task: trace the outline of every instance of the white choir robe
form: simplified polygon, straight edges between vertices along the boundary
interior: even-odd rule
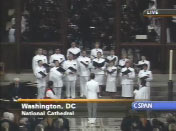
[[[9,30],[9,34],[8,38],[10,43],[14,43],[15,41],[15,30],[16,29],[12,28]]]
[[[46,69],[42,66],[43,67],[38,67],[40,66],[36,67],[35,72],[36,73],[34,73],[37,80],[35,81],[37,82],[38,94],[37,98],[39,99],[43,99],[45,94],[46,82],[46,77],[42,78],[44,77],[39,73],[41,71],[47,75]]]
[[[38,61],[41,60],[42,60],[43,63],[47,63],[47,57],[43,55],[37,55],[33,57],[32,62],[32,68],[34,73],[35,71],[35,70],[38,66]]]
[[[106,67],[104,63],[104,66],[103,67],[97,68],[93,66],[93,63],[94,61],[98,63],[103,63],[104,62],[105,64],[105,59],[101,58],[97,59],[99,58],[95,58],[94,60],[93,58],[92,65],[93,67],[91,71],[93,71],[91,72],[95,74],[95,82],[96,80],[99,84],[100,85],[104,85],[105,84],[105,80],[104,75],[105,75],[105,71],[104,71]]]
[[[117,67],[113,66],[112,67],[108,67],[107,70],[111,72],[112,70],[116,70],[116,71],[111,74],[107,73],[107,78],[106,87],[106,91],[109,92],[116,92],[117,91],[116,82],[117,84]]]
[[[120,59],[118,65],[123,66],[125,66],[126,62],[130,59],[124,58],[126,59]]]
[[[150,70],[150,61],[146,60],[140,60],[142,61],[138,61],[138,65],[147,64],[148,66],[147,70]]]
[[[61,99],[61,95],[63,84],[63,74],[58,71],[57,70],[58,67],[54,67],[50,69],[49,80],[52,81],[53,81],[53,86],[54,88],[53,89],[58,99]]]
[[[150,90],[149,87],[145,86],[141,87],[139,90],[135,90],[134,92],[135,98],[134,96],[135,100],[141,100],[139,99],[144,100],[150,100],[150,92],[149,94]]]
[[[89,99],[98,99],[99,86],[98,82],[95,81],[95,80],[91,80],[87,82],[86,85],[85,90],[86,88],[86,98]],[[90,123],[94,123],[96,119],[97,104],[98,103],[89,103],[87,104],[88,108],[88,119]]]
[[[123,68],[122,67],[120,75],[121,79],[122,91],[122,97],[133,97],[133,92],[134,84],[134,80],[133,80],[135,77],[135,73],[134,69],[130,67],[128,68],[131,72],[126,75],[122,75],[122,71],[123,72],[127,70],[127,67]]]
[[[85,91],[85,87],[86,83],[89,79],[90,73],[90,66],[91,62],[90,58],[85,56],[86,57],[81,56],[77,59],[78,65],[78,70],[80,78],[80,95],[82,98],[85,94],[86,96]],[[83,62],[87,64],[88,66],[87,67],[83,64],[80,62]]]
[[[95,48],[91,50],[91,54],[89,55],[91,55],[91,59],[93,59],[97,57],[97,53],[100,52],[101,52],[101,53],[103,57],[103,50],[99,48]]]
[[[46,93],[46,97],[45,95],[46,98],[55,99],[59,99],[53,92],[52,90],[47,90]]]
[[[75,93],[76,95],[75,89],[77,76],[77,72],[74,72],[74,73],[69,69],[67,68],[72,67],[77,70],[78,70],[78,68],[77,61],[75,60],[68,60],[64,62],[63,67],[66,71],[65,73],[66,73],[65,77],[66,87],[66,97],[68,98],[72,97],[70,98],[74,98],[76,97]],[[69,74],[72,73],[74,74]]]
[[[106,59],[110,61],[111,61],[115,58],[117,59],[114,61],[114,65],[118,65],[118,57],[114,55],[112,56],[107,56],[107,58]]]
[[[50,60],[50,64],[52,64],[54,60],[58,60],[59,62],[60,63],[64,61],[65,61],[65,56],[62,54],[53,54],[52,56],[51,54]]]
[[[153,80],[153,76],[151,71],[147,70],[140,70],[138,74],[139,81],[139,85],[141,83],[140,80],[140,78],[147,76],[149,77],[146,79],[146,86],[149,87],[151,86],[150,82]]]
[[[81,52],[80,48],[74,47],[76,48],[69,48],[67,51],[67,58],[69,56],[70,52],[74,54],[77,54]]]

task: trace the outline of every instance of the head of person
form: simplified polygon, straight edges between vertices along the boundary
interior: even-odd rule
[[[90,74],[90,79],[95,79],[95,74],[93,73]]]
[[[19,84],[20,83],[20,79],[18,78],[14,78],[14,82],[15,84]]]
[[[131,65],[131,62],[129,60],[127,61],[126,61],[125,65],[128,69]]]
[[[60,49],[58,47],[55,51],[56,54],[60,54]]]
[[[47,50],[43,50],[43,55],[47,56],[48,53]]]
[[[144,64],[143,67],[144,70],[147,70],[148,66],[147,64]]]
[[[115,55],[115,51],[113,50],[111,50],[110,53],[111,56]]]
[[[146,60],[146,57],[145,56],[141,56],[141,60]]]
[[[49,50],[48,53],[49,56],[53,55],[53,50]]]
[[[97,58],[101,58],[102,55],[101,52],[97,52]]]
[[[48,81],[47,86],[48,84],[48,88],[53,88],[53,81]]]
[[[82,51],[82,55],[84,58],[87,54],[85,50]]]
[[[42,60],[38,60],[38,65],[41,67],[43,65],[43,61]]]
[[[71,45],[72,48],[75,48],[76,46],[76,42],[72,42]]]
[[[74,58],[72,54],[69,54],[68,59],[69,60],[73,60],[73,58]]]
[[[95,43],[95,48],[99,48],[100,47],[100,43],[98,42]]]
[[[128,55],[124,54],[121,56],[123,60],[124,59],[128,57],[126,56]]]
[[[141,85],[144,86],[146,86],[146,80],[142,79],[141,81]]]
[[[58,60],[54,60],[54,63],[56,67],[59,67],[60,64]]]
[[[43,49],[42,48],[38,48],[37,53],[37,54],[42,55],[43,53]]]

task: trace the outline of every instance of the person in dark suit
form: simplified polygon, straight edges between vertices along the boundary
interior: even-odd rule
[[[16,99],[23,98],[23,93],[24,95],[23,90],[23,84],[21,83],[19,78],[14,78],[14,83],[11,84],[10,92],[11,96],[12,99]]]

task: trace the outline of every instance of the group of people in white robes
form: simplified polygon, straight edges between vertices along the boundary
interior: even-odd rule
[[[141,82],[143,80],[147,81],[145,86],[149,88],[149,96],[150,94],[150,82],[153,78],[152,77],[152,73],[150,70],[150,62],[146,60],[145,56],[142,56],[140,61],[136,64],[134,64],[135,68],[132,67],[133,63],[128,59],[126,55],[122,55],[122,57],[119,61],[118,56],[115,55],[115,51],[111,50],[109,55],[105,57],[103,51],[100,47],[99,43],[95,43],[95,48],[91,50],[90,56],[87,55],[87,51],[83,50],[82,51],[77,47],[75,42],[71,42],[71,47],[67,51],[66,57],[61,53],[60,49],[55,49],[55,54],[51,55],[49,61],[48,61],[46,56],[43,55],[42,49],[38,49],[38,54],[33,57],[32,64],[33,71],[36,78],[38,90],[38,96],[37,98],[41,99],[46,97],[45,94],[47,84],[47,81],[53,81],[53,90],[58,99],[62,99],[62,89],[64,85],[66,88],[66,98],[70,99],[71,98],[73,99],[77,97],[76,92],[76,82],[79,77],[80,89],[80,98],[86,96],[86,83],[89,81],[91,72],[95,74],[95,80],[99,86],[99,97],[102,97],[103,87],[106,87],[104,91],[115,94],[117,91],[117,85],[118,83],[117,80],[119,76],[121,82],[119,83],[122,87],[122,92],[121,96],[126,98],[133,97],[138,93],[136,89],[134,93],[134,81],[136,77],[138,78],[139,92],[142,87]],[[137,68],[138,75],[135,74]],[[109,95],[112,96],[114,95]]]

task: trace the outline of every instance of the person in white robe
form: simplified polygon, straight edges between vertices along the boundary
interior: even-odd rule
[[[53,81],[48,81],[47,85],[48,83],[48,85],[45,92],[45,97],[43,98],[48,99],[58,99],[58,98],[55,94],[54,90],[53,89],[53,85],[54,85]]]
[[[60,66],[59,61],[57,60],[55,60],[55,66],[54,67],[50,69],[49,78],[50,81],[53,81],[53,86],[54,88],[53,89],[58,99],[61,99],[62,90],[63,84],[63,79],[64,73],[57,70]]]
[[[112,94],[109,94],[111,97],[113,92],[114,93],[117,92],[117,85],[116,87],[117,79],[117,68],[118,67],[114,66],[114,62],[112,60],[109,64],[109,66],[107,68],[106,73],[107,77],[106,86],[106,91],[110,93]]]
[[[81,56],[77,59],[78,63],[78,70],[80,78],[80,97],[86,96],[85,95],[85,87],[86,83],[89,79],[90,73],[90,68],[91,60],[88,56],[87,58],[87,54],[86,51],[82,51],[82,56]]]
[[[147,60],[145,56],[141,56],[141,60],[137,62],[139,63],[136,65],[140,65],[147,64],[148,68],[147,66],[147,70],[150,70],[150,61]]]
[[[39,60],[38,62],[38,66],[36,67],[35,71],[34,75],[35,74],[37,85],[38,90],[38,94],[37,98],[39,99],[43,99],[44,97],[45,90],[46,86],[46,78],[47,74],[46,70],[43,66],[43,64],[42,60]]]
[[[139,71],[138,75],[139,81],[139,85],[141,85],[141,79],[145,79],[146,81],[146,86],[149,87],[151,86],[151,82],[153,79],[152,71],[148,70],[148,66],[149,65],[145,64],[143,65],[143,69]]]
[[[129,61],[129,59],[127,59],[127,55],[123,54],[121,57],[120,61],[119,59],[118,68],[120,69],[124,68],[127,61]]]
[[[91,54],[89,55],[91,55],[91,59],[97,58],[97,53],[100,52],[101,52],[103,58],[103,51],[100,47],[100,46],[99,42],[96,42],[95,44],[95,48],[91,50]]]
[[[86,88],[85,86],[86,90],[86,98],[89,99],[98,99],[99,85],[97,81],[96,83],[95,79],[94,81],[95,75],[96,74],[92,73],[90,75],[90,82],[89,80],[86,84]],[[97,103],[89,103],[87,104],[88,108],[88,123],[93,124],[95,123],[97,114],[96,111],[97,113]]]
[[[129,66],[131,65],[130,61],[127,61],[124,68],[121,69],[120,75],[121,79],[122,91],[122,97],[133,97],[133,93],[134,83],[135,73],[134,69]]]
[[[149,87],[146,86],[146,80],[142,80],[141,84],[141,88],[139,90],[135,90],[134,93],[135,96],[134,99],[139,101],[140,100],[150,100],[150,92],[149,94],[150,90]]]
[[[70,47],[67,51],[67,58],[70,54],[73,55],[73,59],[77,59],[80,55],[81,50],[79,49],[81,48],[76,47],[76,42],[72,42],[71,45],[71,49]]]
[[[14,43],[15,41],[15,37],[16,39],[15,34],[16,30],[13,26],[9,29],[9,33],[8,38],[10,43]]]
[[[32,60],[32,68],[34,73],[35,71],[35,70],[38,66],[38,62],[40,59],[43,63],[47,63],[47,57],[43,55],[43,49],[41,48],[40,47],[37,51],[37,55],[34,56]]]
[[[117,66],[118,64],[118,56],[115,55],[115,51],[113,50],[111,50],[110,53],[110,55],[106,57],[107,64],[108,63],[112,61],[114,61],[114,65]]]
[[[53,63],[55,60],[59,61],[60,65],[62,65],[65,60],[65,56],[62,54],[61,53],[60,49],[55,49],[55,54],[51,55],[50,58],[50,64],[53,65],[55,64]]]
[[[105,84],[105,79],[104,74],[105,76],[105,71],[106,65],[104,57],[103,59],[102,56],[101,52],[98,52],[97,54],[97,58],[94,58],[92,62],[92,65],[93,67],[91,71],[94,73],[95,73],[95,82],[96,80],[99,84],[100,90],[99,97],[101,97],[102,93],[103,84],[104,86]]]
[[[73,98],[73,100],[76,96],[75,87],[76,86],[77,74],[78,68],[77,61],[73,59],[73,55],[70,54],[68,57],[68,60],[65,61],[63,67],[66,71],[65,74],[66,90],[66,97],[69,98]]]

